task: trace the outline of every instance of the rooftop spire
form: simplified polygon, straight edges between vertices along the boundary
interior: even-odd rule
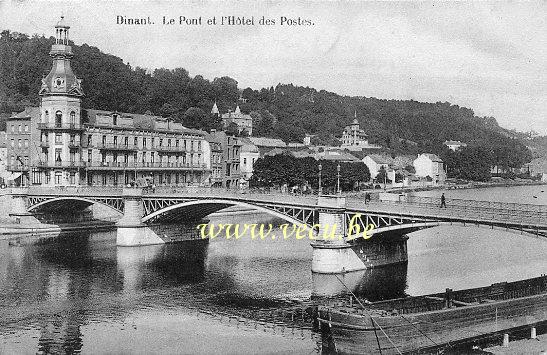
[[[216,100],[215,101],[211,111],[211,114],[216,115],[214,114],[218,115],[219,113],[219,112]]]

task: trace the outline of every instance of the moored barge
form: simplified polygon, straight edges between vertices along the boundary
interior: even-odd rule
[[[373,302],[346,302],[339,301],[335,304],[318,306],[318,317],[325,340],[336,347],[337,352],[343,354],[401,354],[422,351],[426,349],[440,349],[496,333],[538,324],[547,321],[547,274],[540,277],[513,282],[496,283],[490,286],[456,291],[448,289],[443,293]]]

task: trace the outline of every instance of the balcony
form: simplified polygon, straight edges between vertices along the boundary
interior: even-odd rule
[[[42,148],[47,148],[51,145],[48,144],[50,143],[46,141],[41,141],[39,145]]]
[[[44,130],[63,131],[82,131],[85,129],[79,124],[69,124],[65,123],[61,124],[43,123],[38,123],[38,129]]]
[[[138,150],[138,147],[134,145],[129,144],[115,143],[101,143],[96,145],[98,149],[105,150],[126,151],[134,151]]]
[[[80,149],[81,147],[79,143],[77,142],[69,142],[68,145],[69,148],[72,149]]]
[[[85,162],[77,161],[72,162],[68,161],[40,161],[36,163],[36,166],[42,168],[63,168],[76,169],[83,168],[87,165],[86,164]]]
[[[6,167],[7,172],[8,171],[17,172],[29,171],[30,168],[29,165],[15,164],[8,164]]]
[[[202,170],[207,169],[206,164],[174,163],[163,163],[157,162],[153,163],[151,162],[137,163],[111,162],[93,162],[89,163],[86,163],[87,168],[93,170],[121,170],[125,169],[134,170],[179,170]]]
[[[170,146],[159,146],[155,147],[155,149],[156,151],[165,153],[174,152],[183,152],[187,151],[184,147]]]

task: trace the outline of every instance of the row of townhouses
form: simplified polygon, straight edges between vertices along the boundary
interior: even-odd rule
[[[238,138],[226,136],[223,132],[207,133],[199,130],[189,129],[167,119],[149,114],[137,114],[81,108],[83,92],[80,80],[71,69],[72,50],[69,44],[69,29],[62,17],[55,27],[56,39],[50,52],[53,62],[51,70],[42,80],[40,91],[40,107],[27,107],[23,112],[14,114],[8,119],[6,130],[0,137],[0,178],[2,183],[29,184],[51,186],[81,185],[110,186],[133,184],[156,185],[186,185],[191,184],[239,187],[241,178],[240,164],[242,145]]]

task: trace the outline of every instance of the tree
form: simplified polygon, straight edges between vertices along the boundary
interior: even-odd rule
[[[188,127],[189,128],[201,128],[203,127],[206,120],[207,120],[207,116],[204,111],[199,108],[193,107],[192,107],[185,111],[183,122],[184,126]]]

